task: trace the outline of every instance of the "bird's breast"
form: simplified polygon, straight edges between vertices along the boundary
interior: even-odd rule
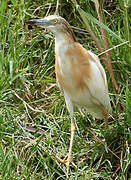
[[[62,91],[66,92],[69,96],[72,101],[73,102],[81,106],[92,106],[91,96],[89,91],[84,82],[81,76],[82,75],[79,70],[79,65],[76,69],[75,66],[72,70],[72,65],[71,63],[66,66],[62,65],[60,64],[58,59],[57,58],[56,65],[56,76],[58,84],[58,85]],[[66,63],[64,64],[66,65]],[[87,100],[88,98],[88,102]]]
[[[63,55],[62,56],[56,55],[56,67],[55,65],[56,73],[56,77],[59,84],[61,88],[62,89],[68,91],[66,90],[70,91],[74,89],[72,88],[76,85],[73,84],[75,84],[73,80],[73,75],[72,64],[70,60],[68,59],[69,58]]]
[[[79,102],[80,98],[84,104],[85,99],[84,94],[87,96],[89,94],[83,79],[86,76],[87,80],[89,76],[88,73],[88,71],[90,71],[89,65],[87,66],[88,63],[82,62],[79,61],[79,57],[77,53],[72,49],[72,50],[67,50],[61,54],[57,53],[56,54],[56,65],[55,63],[56,76],[58,84],[62,90],[69,94],[73,101],[75,101]],[[76,97],[77,95],[77,99]],[[86,72],[86,75],[85,74]]]

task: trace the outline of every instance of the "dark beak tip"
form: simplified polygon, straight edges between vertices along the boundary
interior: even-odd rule
[[[31,25],[35,24],[35,21],[33,20],[28,20],[24,23]]]
[[[32,20],[27,20],[25,23],[29,25],[33,25],[40,26],[45,27],[43,26],[48,26],[49,22],[43,19],[30,19]]]
[[[24,22],[26,23],[24,24],[29,24],[29,20],[28,20]]]

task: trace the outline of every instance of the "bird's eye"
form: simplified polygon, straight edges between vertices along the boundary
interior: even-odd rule
[[[56,24],[58,24],[56,23],[58,22],[56,18],[53,23]]]

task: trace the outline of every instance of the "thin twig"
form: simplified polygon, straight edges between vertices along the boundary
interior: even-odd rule
[[[46,13],[45,17],[48,16],[49,13],[51,8],[51,3],[49,3],[49,7]]]
[[[38,131],[36,132],[41,135],[46,133],[45,132],[45,131],[41,129],[40,129],[37,131],[37,129],[37,128],[27,125],[25,125],[19,124],[20,127],[25,130],[31,132],[36,133],[34,132]]]
[[[90,131],[91,132],[98,142],[100,142],[104,147],[105,145],[105,143],[97,137],[93,131],[88,128],[87,127],[88,131]],[[116,158],[120,159],[113,151],[112,152],[108,146],[107,147],[108,151],[110,151]]]
[[[125,41],[127,42],[124,42],[113,47],[108,49],[105,51],[99,54],[98,56],[100,56],[114,49],[116,49],[116,48],[129,43],[129,41]]]
[[[28,108],[35,112],[40,112],[45,113],[45,111],[43,109],[42,111],[37,109],[35,109],[31,106],[25,101],[14,91],[13,90],[14,95],[28,106]]]
[[[56,9],[55,14],[58,15],[59,14],[58,10],[59,6],[59,0],[57,0]]]
[[[120,164],[115,171],[112,176],[114,178],[117,173],[120,169],[121,169]]]

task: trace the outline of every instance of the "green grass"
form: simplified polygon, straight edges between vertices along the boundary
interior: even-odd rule
[[[44,17],[49,9],[50,14],[54,14],[56,6],[55,1],[32,1],[1,0],[0,9],[0,107],[0,179],[45,179],[49,180],[54,179],[65,179],[66,167],[56,161],[56,155],[62,158],[67,154],[70,140],[70,120],[63,96],[58,88],[56,84],[54,68],[55,59],[54,54],[54,45],[53,36],[50,32],[45,34],[43,30],[36,28],[31,28],[24,24],[26,20],[36,17]],[[119,95],[115,92],[108,72],[103,62],[107,75],[113,113],[109,120],[109,128],[106,132],[104,129],[104,122],[99,120],[95,120],[83,109],[84,118],[81,114],[76,108],[75,116],[77,127],[74,141],[73,152],[73,157],[77,168],[71,167],[70,176],[70,180],[78,179],[82,180],[87,179],[106,179],[110,180],[114,179],[125,180],[131,178],[130,168],[131,160],[130,150],[131,136],[130,130],[131,122],[131,70],[131,38],[130,34],[131,16],[131,9],[130,2],[126,0],[124,1],[117,1],[106,3],[104,7],[105,11],[104,16],[105,25],[109,28],[122,39],[129,42],[129,43],[112,50],[111,55],[116,80],[119,86],[120,91]],[[59,7],[60,15],[66,18],[70,24],[82,28],[86,28],[72,2],[62,1]],[[87,48],[98,54],[100,53],[89,35],[80,34],[80,32],[75,32],[78,40]],[[93,2],[88,0],[86,1],[81,0],[79,3],[81,8],[86,12],[97,18]],[[121,41],[108,32],[108,39],[110,48],[115,46],[121,43]],[[102,44],[98,25],[90,21],[89,22],[95,34]]]

